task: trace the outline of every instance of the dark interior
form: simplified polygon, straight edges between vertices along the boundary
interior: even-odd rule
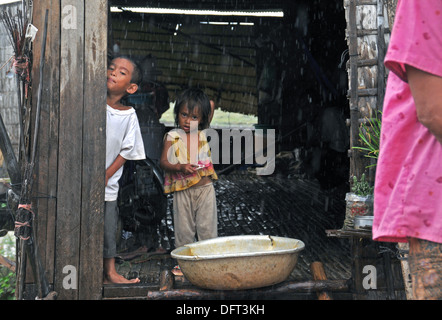
[[[347,90],[346,49],[345,32],[346,28],[344,8],[340,2],[322,0],[282,1],[174,1],[170,0],[154,1],[134,1],[114,0],[110,2],[111,8],[121,7],[123,12],[111,12],[110,27],[109,55],[118,53],[135,56],[143,66],[147,75],[144,84],[137,97],[132,98],[137,105],[140,122],[154,125],[169,106],[168,101],[174,102],[175,94],[189,86],[200,86],[216,103],[217,108],[227,111],[257,115],[259,127],[277,129],[277,152],[285,151],[292,152],[296,149],[309,176],[319,178],[324,187],[328,188],[347,180],[348,162],[348,136],[345,121],[349,116]],[[284,12],[284,18],[244,16],[222,16],[133,13],[137,7],[166,8],[196,10]]]
[[[345,12],[342,3],[328,0],[274,1],[175,1],[171,0],[151,1],[138,1],[112,0],[110,4],[109,35],[109,57],[118,54],[129,55],[136,58],[146,72],[141,90],[128,101],[136,108],[145,142],[147,156],[155,162],[159,159],[165,127],[158,121],[179,92],[188,86],[195,86],[203,89],[221,110],[257,116],[258,122],[254,128],[276,129],[276,151],[277,157],[275,174],[294,175],[319,182],[320,189],[326,192],[348,189],[349,171],[349,130],[344,121],[350,117],[347,96],[347,53]],[[216,10],[220,15],[191,14],[145,13],[135,12],[140,9],[155,8],[198,10]],[[253,16],[249,12],[283,12],[283,17],[271,17]],[[241,11],[243,15],[235,16],[219,13],[225,11]],[[216,172],[231,173],[224,166],[219,165]]]

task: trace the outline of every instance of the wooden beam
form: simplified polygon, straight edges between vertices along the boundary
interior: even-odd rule
[[[57,232],[56,237],[55,287],[55,291],[59,293],[59,299],[78,300],[78,275],[80,255],[80,239],[82,196],[82,158],[84,98],[84,0],[61,0],[60,77],[59,150],[57,218],[56,228]],[[62,280],[70,274],[72,282],[67,285]]]
[[[308,293],[325,290],[329,291],[344,292],[349,290],[348,280],[326,280],[322,281],[289,282],[287,282],[267,288],[262,288],[250,290],[227,291],[194,289],[179,289],[167,291],[149,291],[146,298],[150,300],[177,299],[181,300],[196,299],[246,299],[252,297],[262,297],[271,298],[283,294]]]
[[[108,31],[107,24],[108,0],[96,0],[92,1],[85,1],[84,86],[83,147],[82,164],[81,220],[80,239],[81,243],[79,277],[79,300],[101,299],[102,295],[103,253],[103,231],[105,171],[106,119],[106,79],[107,57],[107,35]]]
[[[106,299],[130,299],[134,298],[152,300],[172,300],[177,299],[181,300],[202,299],[246,299],[251,297],[262,298],[270,298],[284,294],[307,293],[312,293],[319,289],[319,291],[326,290],[332,292],[348,292],[350,283],[349,280],[327,280],[323,281],[285,282],[270,287],[246,290],[231,291],[223,290],[207,290],[193,287],[178,289],[173,289],[160,291],[158,287],[146,284],[124,285],[105,285],[103,289],[105,294],[102,296]]]

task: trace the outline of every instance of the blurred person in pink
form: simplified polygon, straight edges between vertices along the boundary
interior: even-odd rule
[[[401,242],[408,242],[410,247],[408,259],[412,281],[414,299],[442,299],[442,0],[398,0],[394,26],[384,65],[390,70],[383,109],[380,151],[375,180],[373,239],[378,241]]]

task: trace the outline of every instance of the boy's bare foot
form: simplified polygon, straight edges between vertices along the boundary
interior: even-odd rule
[[[115,259],[113,258],[105,258],[104,261],[104,276],[103,283],[106,284],[129,284],[138,283],[141,281],[137,278],[133,279],[127,279],[121,275],[117,273],[117,272],[115,268]]]
[[[139,278],[131,279],[127,279],[121,275],[117,273],[111,273],[113,274],[108,274],[104,276],[103,284],[129,284],[138,283],[140,282]]]

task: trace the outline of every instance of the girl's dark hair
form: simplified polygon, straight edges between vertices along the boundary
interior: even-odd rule
[[[132,74],[131,83],[133,83],[139,86],[141,85],[143,78],[143,72],[141,67],[132,57],[124,55],[120,55],[113,57],[112,61],[118,58],[125,59],[131,62],[134,68],[134,70]]]
[[[199,125],[199,129],[203,130],[209,127],[209,117],[211,113],[211,108],[210,101],[208,97],[201,89],[195,88],[189,88],[182,92],[177,98],[174,109],[175,123],[178,127],[179,112],[182,106],[187,106],[189,113],[192,113],[195,108],[198,108],[201,113],[201,120]]]

